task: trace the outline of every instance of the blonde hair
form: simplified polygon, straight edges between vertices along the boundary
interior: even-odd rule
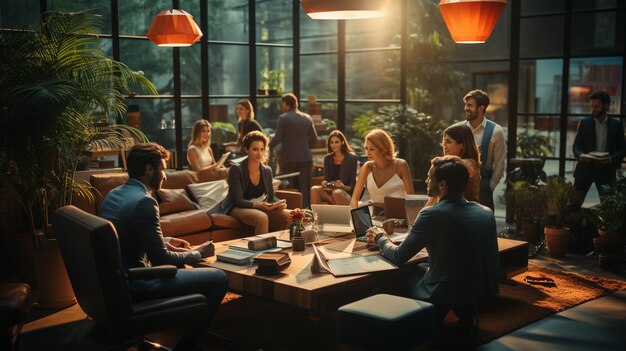
[[[208,121],[204,119],[201,119],[196,121],[193,125],[192,130],[192,136],[188,144],[188,146],[194,145],[195,143],[200,141],[202,131],[204,127],[208,127],[210,130],[211,126],[211,125]],[[209,141],[210,143],[210,138]],[[202,145],[205,146],[207,145]]]
[[[369,141],[371,143],[377,148],[382,151],[386,159],[390,160],[394,160],[396,156],[395,146],[392,139],[387,132],[381,129],[372,129],[365,137],[365,141]]]

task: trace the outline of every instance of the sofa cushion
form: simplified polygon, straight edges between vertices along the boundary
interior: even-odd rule
[[[91,175],[90,180],[91,185],[93,186],[96,200],[96,211],[99,211],[99,208],[104,198],[111,190],[120,186],[124,184],[128,179],[128,173],[103,173],[99,174],[95,174]]]
[[[212,221],[208,214],[203,210],[193,210],[187,211],[179,212],[163,216],[160,219],[161,228],[164,236],[172,236],[174,237],[206,230],[212,226]]]
[[[197,172],[191,171],[167,171],[166,173],[167,179],[163,183],[162,188],[171,189],[184,189],[188,185],[194,183],[199,183],[199,178]]]
[[[189,199],[184,189],[159,189],[157,193],[159,200],[159,211],[161,216],[167,215],[173,213],[186,211],[198,209],[194,203]]]
[[[216,213],[219,208],[220,203],[225,199],[228,193],[228,183],[224,180],[215,181],[193,184],[189,184],[187,188],[189,192],[202,209],[206,210],[209,214]]]

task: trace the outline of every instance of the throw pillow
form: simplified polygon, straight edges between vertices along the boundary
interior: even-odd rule
[[[202,183],[192,183],[187,186],[189,192],[200,206],[201,208],[205,210],[210,214],[217,212],[221,203],[226,197],[228,194],[228,184],[226,180],[219,180]]]
[[[184,211],[197,209],[196,205],[188,198],[184,189],[160,189],[157,193],[158,197],[160,201],[159,206],[159,211],[161,216]]]

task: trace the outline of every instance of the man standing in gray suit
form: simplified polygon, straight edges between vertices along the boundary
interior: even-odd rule
[[[298,110],[298,99],[293,93],[289,93],[282,96],[281,101],[281,107],[284,113],[279,116],[275,135],[271,140],[269,146],[273,148],[280,144],[281,146],[278,161],[281,169],[281,173],[286,173],[299,172],[298,182],[299,188],[303,198],[303,207],[307,208],[311,206],[309,197],[312,166],[312,156],[310,148],[317,139],[317,134],[315,130],[313,121],[309,115]]]
[[[437,204],[424,209],[420,212],[407,238],[398,246],[392,243],[381,228],[369,228],[367,234],[368,244],[379,246],[384,257],[399,265],[407,261],[426,246],[429,256],[429,269],[419,281],[410,282],[409,290],[411,297],[433,303],[440,322],[451,308],[459,318],[460,326],[473,330],[477,325],[475,303],[486,296],[497,295],[498,291],[499,260],[495,218],[493,212],[487,207],[474,202],[469,202],[462,196],[469,177],[469,172],[460,158],[454,156],[434,157],[426,182],[429,196],[439,196],[440,200]]]

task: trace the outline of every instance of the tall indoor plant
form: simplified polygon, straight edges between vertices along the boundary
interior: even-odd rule
[[[576,214],[579,209],[578,193],[575,190],[571,182],[567,181],[562,177],[554,175],[547,178],[545,190],[547,201],[547,206],[548,224],[544,229],[548,251],[551,256],[563,256],[566,252],[570,242],[571,234],[569,225],[575,220]]]
[[[26,231],[33,237],[39,250],[35,254],[37,282],[39,286],[40,304],[58,308],[69,302],[54,294],[45,304],[41,302],[52,288],[62,285],[60,280],[67,280],[59,254],[52,239],[52,229],[48,223],[48,212],[71,203],[73,194],[90,195],[89,187],[74,182],[74,172],[84,148],[95,140],[112,148],[120,147],[127,142],[124,129],[139,138],[146,138],[136,129],[120,127],[95,128],[93,116],[105,114],[117,117],[125,114],[124,94],[132,93],[131,86],[156,95],[156,88],[142,73],[130,70],[126,65],[108,58],[101,50],[98,37],[88,33],[94,33],[102,20],[91,12],[67,13],[44,13],[35,29],[16,32],[0,32],[0,168],[3,184],[10,184],[18,193],[26,215]],[[48,270],[58,267],[58,278]]]
[[[594,243],[598,242],[601,245],[596,245],[596,253],[604,253],[600,251],[609,251],[617,255],[622,255],[626,238],[626,177],[620,175],[615,183],[601,186],[600,190],[601,198],[601,202],[593,208],[594,211],[599,221],[599,232],[601,237],[595,240]]]

